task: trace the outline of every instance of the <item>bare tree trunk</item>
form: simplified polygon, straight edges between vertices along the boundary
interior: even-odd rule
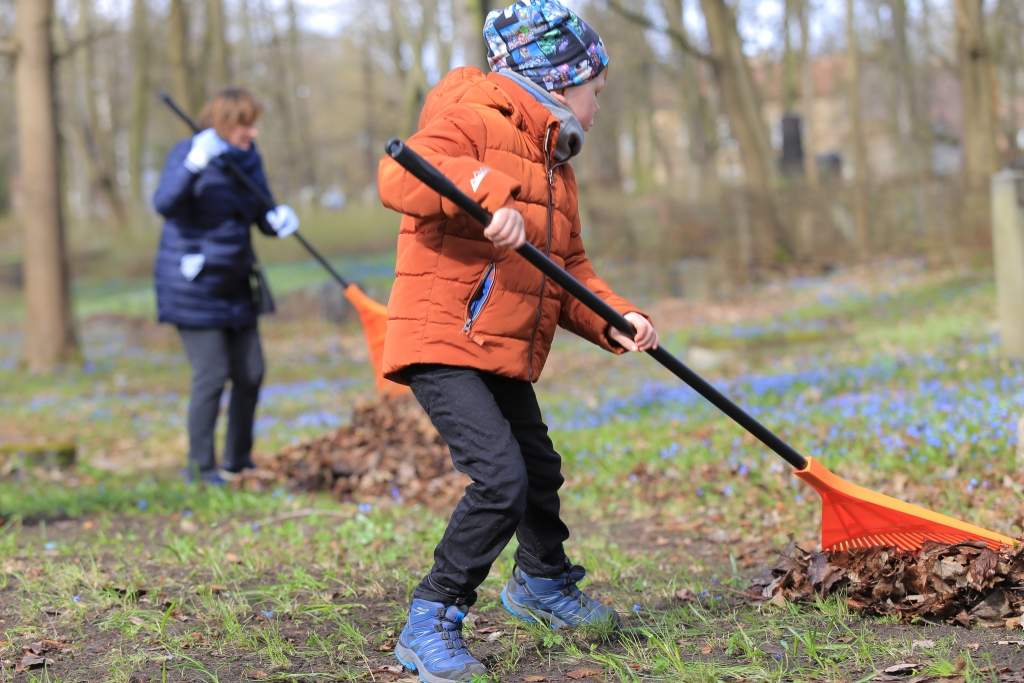
[[[272,80],[269,96],[273,98],[275,104],[274,108],[275,124],[280,126],[283,154],[285,171],[278,182],[282,196],[287,195],[301,183],[300,168],[302,164],[303,151],[296,140],[296,119],[292,101],[295,88],[284,41],[273,18],[275,11],[266,0],[262,0],[258,6],[260,23],[267,36],[268,49],[265,54],[268,65],[268,73]]]
[[[936,219],[932,214],[926,194],[932,175],[931,152],[933,143],[930,126],[922,109],[915,66],[910,50],[908,36],[908,12],[906,0],[889,0],[892,20],[894,63],[902,98],[898,116],[898,137],[903,143],[903,157],[906,161],[906,169],[914,178],[913,191],[916,219],[919,226],[931,225]]]
[[[855,19],[854,0],[846,0],[847,68],[847,108],[851,119],[850,142],[853,151],[854,171],[854,191],[853,210],[858,253],[861,258],[868,258],[870,247],[870,238],[869,197],[868,185],[870,174],[862,110],[860,53]]]
[[[997,10],[999,21],[999,59],[1004,73],[1007,104],[1005,114],[1000,122],[1000,129],[1006,145],[1008,160],[1013,160],[1022,152],[1018,142],[1018,131],[1022,124],[1021,113],[1018,106],[1020,95],[1020,78],[1024,53],[1021,44],[1022,20],[1019,0],[1000,0]]]
[[[177,102],[187,111],[194,112],[198,110],[200,103],[194,95],[192,72],[188,50],[189,38],[188,17],[185,0],[170,0],[170,4],[168,20],[168,60],[171,71],[172,93]]]
[[[418,122],[419,114],[428,86],[424,60],[426,43],[433,30],[437,12],[437,0],[423,0],[416,4],[418,15],[410,18],[405,14],[408,7],[400,0],[389,0],[388,6],[392,32],[399,42],[394,51],[398,71],[403,74],[402,101],[402,111],[404,112],[405,132],[415,131]],[[407,67],[403,62],[400,48],[403,44],[408,48],[412,58],[411,62]]]
[[[125,206],[117,183],[113,123],[110,119],[108,106],[101,112],[99,99],[105,96],[96,72],[94,25],[91,0],[81,0],[78,4],[78,19],[77,36],[83,43],[76,50],[77,63],[79,74],[77,86],[78,96],[82,106],[78,113],[79,129],[84,150],[83,157],[89,171],[91,191],[99,194],[106,205],[110,218],[119,231],[127,229],[128,221]]]
[[[16,106],[21,193],[20,211],[24,234],[24,260],[26,311],[25,355],[29,370],[41,372],[53,371],[60,363],[77,358],[78,350],[71,309],[69,274],[61,201],[60,170],[60,142],[57,129],[54,58],[50,33],[53,9],[52,0],[16,0],[15,37],[18,49],[15,66]]]
[[[133,0],[132,19],[132,56],[133,74],[129,139],[130,198],[134,212],[139,213],[144,205],[143,190],[144,156],[148,110],[148,104],[151,96],[149,92],[149,62],[150,56],[147,0]]]
[[[630,132],[633,138],[631,173],[634,183],[634,193],[639,194],[649,193],[654,184],[654,151],[653,147],[654,135],[653,113],[655,109],[651,97],[649,67],[643,67],[635,77],[636,85],[635,96],[630,98],[626,103],[629,112],[630,124]]]
[[[311,117],[309,109],[310,88],[305,84],[303,61],[301,51],[301,38],[298,17],[298,11],[295,0],[288,0],[287,10],[289,19],[288,40],[288,54],[289,70],[292,75],[290,96],[295,110],[296,132],[297,143],[302,153],[301,165],[303,186],[311,188],[317,188],[316,157],[316,148],[313,141]]]
[[[256,38],[252,16],[253,12],[250,0],[237,0],[237,22],[241,29],[242,39],[236,44],[237,66],[239,82],[253,84],[255,71],[258,63],[257,57]]]
[[[730,129],[738,144],[746,183],[754,204],[754,222],[773,239],[772,256],[784,260],[792,258],[794,252],[792,242],[781,220],[776,201],[776,171],[767,128],[762,117],[759,94],[749,65],[743,53],[735,15],[725,0],[700,0],[714,57],[714,74],[724,109],[729,120]]]
[[[930,154],[932,143],[932,135],[926,114],[923,110],[914,61],[910,50],[908,36],[908,12],[906,0],[889,0],[892,20],[896,69],[903,98],[903,123],[900,130],[901,137],[911,142],[906,156],[912,163],[911,172],[916,173],[930,173]]]
[[[721,190],[717,172],[717,161],[718,147],[713,106],[702,90],[698,61],[673,41],[673,49],[680,67],[679,90],[683,103],[688,142],[688,154],[695,170],[692,200],[712,202],[716,201]],[[662,4],[670,30],[678,33],[686,43],[691,42],[683,19],[685,2],[678,0],[663,0]]]
[[[459,34],[458,27],[456,0],[441,0],[435,4],[438,15],[434,21],[438,26],[436,45],[437,53],[437,69],[442,75],[448,72],[452,67],[453,54],[454,46]],[[452,30],[450,34],[441,32],[442,18],[443,13],[447,14],[449,18],[448,27]]]
[[[802,84],[801,90],[802,136],[805,180],[809,188],[813,190],[818,184],[817,149],[814,126],[814,117],[815,85],[813,75],[813,60],[810,50],[810,9],[808,0],[799,0],[799,19],[801,35],[801,41],[799,58]]]
[[[815,130],[815,87],[809,30],[811,10],[809,0],[787,0],[792,3],[800,29],[800,43],[796,58],[800,81],[801,140],[803,156],[803,183],[798,187],[799,195],[797,202],[796,252],[803,261],[813,259],[817,253],[818,217],[817,209],[819,184]]]
[[[209,79],[214,90],[219,90],[232,84],[232,72],[230,62],[230,50],[226,36],[226,21],[224,4],[223,0],[207,0],[207,13],[206,20],[207,44],[209,48],[208,61]]]
[[[487,56],[487,46],[482,36],[482,30],[487,16],[491,10],[497,7],[495,0],[465,0],[471,18],[469,35],[474,39],[467,46],[467,55],[478,55],[480,67],[486,72],[488,63]]]
[[[990,179],[998,164],[996,146],[993,74],[991,50],[985,32],[983,0],[955,0],[957,49],[963,111],[963,130],[962,137],[965,196],[962,228],[975,237],[988,236],[990,229]]]
[[[376,119],[378,114],[375,83],[377,79],[374,72],[371,43],[370,38],[363,38],[361,66],[363,91],[363,98],[365,109],[364,134],[365,144],[364,149],[367,178],[369,186],[373,184],[380,155],[377,139]]]
[[[782,113],[790,113],[795,110],[795,106],[799,91],[797,55],[792,44],[792,28],[795,16],[798,12],[803,0],[785,0],[782,28],[783,38]]]

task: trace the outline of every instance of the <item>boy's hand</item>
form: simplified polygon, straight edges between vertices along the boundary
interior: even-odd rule
[[[659,343],[658,335],[653,326],[648,319],[636,312],[629,312],[623,316],[632,324],[636,331],[636,335],[632,339],[614,327],[609,326],[608,335],[613,341],[628,351],[644,351],[657,348]]]
[[[525,244],[525,226],[522,214],[516,209],[509,207],[502,207],[495,212],[490,223],[485,229],[483,234],[497,247],[515,249]]]

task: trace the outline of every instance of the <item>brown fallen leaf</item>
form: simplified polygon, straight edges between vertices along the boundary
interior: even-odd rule
[[[36,654],[24,654],[17,662],[15,666],[15,672],[20,673],[53,665],[53,660],[44,657]]]
[[[406,673],[402,667],[397,665],[384,665],[373,669],[373,680],[378,681],[382,681],[388,683],[406,678]]]
[[[531,674],[532,675],[527,675],[522,678],[523,683],[542,683],[549,680],[544,675]]]
[[[1001,683],[1024,683],[1024,671],[1017,669],[1013,669],[1009,667],[1003,667],[997,670],[993,668],[982,670],[981,673],[987,673],[994,674],[994,680],[997,680]]]
[[[565,674],[568,679],[578,680],[586,678],[601,676],[603,671],[591,668],[578,668],[570,671]]]
[[[882,672],[889,675],[904,676],[908,676],[916,673],[920,665],[915,663],[904,662],[884,668]]]

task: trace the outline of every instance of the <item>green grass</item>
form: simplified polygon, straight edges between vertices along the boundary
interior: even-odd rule
[[[177,481],[187,372],[173,335],[130,336],[114,323],[94,322],[85,351],[93,366],[42,379],[3,369],[0,428],[30,438],[70,437],[78,446],[80,465],[73,473],[25,473],[0,483],[0,659],[14,661],[25,645],[49,638],[69,645],[52,669],[29,672],[18,680],[128,680],[140,673],[152,680],[366,680],[394,662],[390,655],[409,593],[421,577],[446,521],[446,512],[386,503],[368,509],[311,494],[237,492],[186,486]],[[512,566],[513,542],[493,567],[465,629],[474,652],[485,658],[495,682],[537,673],[559,681],[569,671],[596,670],[608,681],[868,681],[891,665],[913,660],[919,675],[989,682],[1014,655],[994,642],[1016,636],[860,618],[839,595],[807,605],[754,605],[742,596],[748,580],[792,537],[812,542],[818,528],[818,504],[774,457],[707,406],[675,392],[677,382],[642,356],[614,360],[578,341],[560,337],[549,377],[538,386],[567,475],[562,504],[573,531],[567,550],[589,570],[585,585],[627,617],[627,629],[616,637],[600,632],[555,633],[508,618],[496,597]],[[794,305],[774,328],[759,318],[734,327],[662,328],[671,350],[736,337],[740,357],[713,376],[768,425],[804,451],[815,451],[850,479],[1014,534],[1021,531],[1006,510],[1019,508],[1020,495],[1002,484],[1018,477],[1011,435],[1020,412],[1020,366],[1002,361],[989,333],[994,294],[983,275],[923,275],[895,285],[865,286],[846,297],[793,296]],[[327,411],[341,422],[372,381],[362,361],[333,347],[359,342],[357,326],[338,328],[311,319],[267,321],[268,387],[260,412],[270,426],[257,437],[267,451],[327,429],[304,418]],[[81,289],[80,306],[108,313],[125,304],[114,286]],[[285,291],[317,280],[308,264],[284,262],[271,271]],[[787,329],[844,330],[828,339],[786,335]],[[940,444],[907,434],[924,423],[943,433]]]

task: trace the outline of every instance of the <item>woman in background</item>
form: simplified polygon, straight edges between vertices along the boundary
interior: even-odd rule
[[[294,233],[300,224],[293,210],[285,204],[266,212],[264,204],[233,179],[224,162],[231,161],[271,196],[255,141],[262,106],[248,90],[230,87],[213,96],[201,113],[202,132],[178,142],[169,152],[154,198],[154,207],[165,219],[154,267],[158,320],[177,326],[191,367],[191,392],[188,413],[189,450],[185,479],[218,485],[252,465],[254,417],[265,366],[257,324],[261,309],[252,289],[256,263],[250,232],[254,223],[266,234],[282,238]],[[214,444],[215,428],[223,389],[230,378],[231,390],[222,469],[218,470]]]

